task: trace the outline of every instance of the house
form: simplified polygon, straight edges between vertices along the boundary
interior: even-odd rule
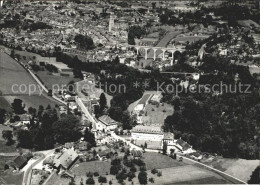
[[[192,153],[190,154],[191,158],[192,158],[199,161],[202,159],[202,155],[197,152]]]
[[[20,118],[20,122],[23,124],[21,125],[26,125],[30,124],[31,116],[32,115],[27,114],[23,114],[19,116]]]
[[[191,146],[187,143],[181,139],[178,139],[176,142],[176,147],[183,153],[191,153],[195,151],[191,148],[193,147]]]
[[[99,122],[98,127],[97,129],[102,130],[103,130],[103,129],[107,131],[109,130],[113,130],[117,128],[119,123],[114,120],[107,115],[104,115],[98,118]]]
[[[58,169],[65,169],[65,170],[69,169],[76,160],[78,157],[78,155],[74,149],[75,148],[71,148],[66,150],[62,153],[57,155],[56,154],[53,160],[53,166]]]
[[[142,151],[138,150],[132,150],[131,152],[133,157],[135,158],[133,159],[140,159],[143,155]]]
[[[74,143],[72,142],[67,142],[69,143],[65,143],[64,147],[67,149],[69,149],[73,147],[74,147]]]
[[[78,150],[81,151],[87,151],[90,145],[88,142],[84,141],[82,142],[80,142],[77,147],[78,147]]]
[[[99,158],[99,160],[103,160],[103,161],[110,157],[112,152],[111,149],[107,149],[105,150],[99,151],[97,155]]]
[[[14,160],[12,164],[16,169],[22,169],[27,163],[27,159],[25,157],[21,156],[17,156]]]
[[[163,142],[167,142],[165,143],[170,144],[174,142],[174,134],[169,132],[165,133],[164,134]]]

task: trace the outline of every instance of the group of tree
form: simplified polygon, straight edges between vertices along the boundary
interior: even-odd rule
[[[5,120],[5,119],[6,115],[5,117],[6,111],[7,110],[0,108],[0,124],[3,124]]]
[[[146,29],[144,27],[136,26],[131,26],[128,31],[128,44],[133,45],[135,45],[135,39],[139,39],[146,34]]]
[[[33,116],[28,130],[22,130],[24,129],[17,130],[17,134],[18,146],[24,148],[33,148],[36,150],[49,149],[53,148],[57,144],[63,144],[67,142],[74,142],[79,140],[82,136],[92,145],[90,146],[95,146],[95,140],[94,135],[89,131],[87,129],[83,135],[81,131],[82,130],[79,118],[71,113],[58,115],[56,109],[52,109],[49,105],[45,110],[42,106],[40,106],[37,113],[35,109],[31,109],[30,113],[31,112]]]
[[[83,35],[79,34],[77,35],[76,35],[74,39],[77,44],[78,48],[81,49],[85,50],[89,50],[94,48],[94,43],[91,37],[87,35]]]

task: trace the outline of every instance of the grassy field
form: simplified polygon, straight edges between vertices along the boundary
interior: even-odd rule
[[[26,110],[30,107],[32,107],[38,109],[39,107],[39,105],[41,105],[45,108],[49,105],[54,108],[56,104],[57,105],[60,105],[60,103],[54,100],[49,97],[45,96],[40,96],[34,95],[36,96],[5,96],[5,99],[10,103],[12,103],[14,99],[16,99],[17,98],[22,100],[25,105],[25,110]]]
[[[44,71],[41,71],[37,72],[37,74],[44,83],[48,88],[52,88],[54,84],[55,86],[58,85],[61,89],[63,85],[64,87],[71,81],[72,81],[76,82],[80,80],[80,79],[75,78],[73,77],[61,76],[50,74],[48,73],[50,72]]]
[[[103,175],[110,172],[110,161],[93,161],[89,162],[85,162],[81,163],[75,165],[71,170],[75,175],[82,176],[86,175],[86,173],[90,171],[91,172],[97,172],[101,175]]]
[[[177,161],[172,159],[168,156],[157,153],[145,152],[143,158],[144,156],[143,161],[145,162],[147,170],[156,169],[168,168],[181,166],[185,165],[185,163]]]
[[[172,106],[168,104],[164,103],[164,105],[160,105],[157,107],[156,105],[148,104],[145,108],[144,112],[146,113],[147,111],[147,116],[143,115],[143,123],[150,123],[163,125],[165,120],[167,116],[172,115],[174,111]]]
[[[148,179],[152,177],[155,182],[153,183],[148,182],[148,184],[153,184],[158,185],[169,184],[229,184],[231,183],[219,175],[215,173],[204,168],[199,167],[190,163],[180,162],[169,157],[158,153],[153,153],[145,152],[143,158],[144,162],[146,163]],[[119,185],[114,175],[105,175],[106,171],[109,171],[110,166],[110,162],[96,161],[91,162],[86,162],[76,165],[71,169],[72,173],[76,175],[75,180],[76,184],[80,184],[81,178],[84,184],[87,178],[85,174],[89,171],[94,172],[96,171],[107,178],[108,183],[110,179],[114,185]],[[69,184],[69,179],[62,178],[55,173],[45,185],[62,184]],[[135,184],[140,184],[137,177],[140,172],[135,172],[136,177],[131,181],[125,180],[124,184],[128,185]],[[152,174],[150,170],[155,168],[162,173],[162,177],[158,177],[157,174]],[[98,181],[98,177],[94,177],[95,184],[99,184]],[[103,184],[108,184],[107,182]]]
[[[3,95],[8,94],[29,94],[29,85],[35,85],[37,88],[34,94],[39,94],[39,89],[36,82],[34,80],[24,69],[24,68],[9,56],[8,55],[4,53],[0,53],[0,89]],[[23,85],[24,87],[20,89],[20,92],[18,87],[22,87]],[[15,85],[17,86],[12,86]]]
[[[9,103],[4,97],[0,96],[0,108],[4,109],[8,112],[12,111],[11,105]]]
[[[210,36],[188,36],[186,37],[178,37],[174,39],[172,39],[176,42],[185,42],[189,41],[190,43],[205,39],[209,37]]]
[[[260,166],[260,160],[254,160],[236,159],[228,159],[222,158],[224,159],[216,159],[209,163],[206,163],[209,165],[224,172],[244,181],[248,181],[252,173],[259,164]]]
[[[42,96],[39,96],[40,92],[40,90],[39,86],[33,78],[26,72],[24,68],[9,56],[8,55],[4,53],[0,53],[0,90],[7,103],[5,100],[5,104],[9,103],[10,105],[16,97],[17,98],[22,99],[25,104],[26,108],[31,107],[29,106],[37,108],[41,105],[45,106],[49,105],[49,104],[53,106],[59,103],[52,99],[53,98],[48,97],[46,93],[43,93]],[[30,93],[34,96],[29,96],[29,86],[35,86],[37,90],[33,93]],[[16,85],[14,89],[14,92],[12,88],[14,84]],[[21,87],[21,89],[19,92],[19,87]]]

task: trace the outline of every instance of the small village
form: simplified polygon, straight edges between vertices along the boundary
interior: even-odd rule
[[[65,0],[57,1],[0,1],[0,134],[0,184],[35,185],[61,185],[126,184],[245,184],[254,182],[254,176],[259,170],[258,150],[259,128],[258,124],[260,73],[260,23],[258,19],[260,3],[253,0],[235,2],[227,0],[189,1],[132,0],[128,2],[124,1]],[[243,11],[241,15],[233,14]],[[241,92],[235,92],[238,88]]]

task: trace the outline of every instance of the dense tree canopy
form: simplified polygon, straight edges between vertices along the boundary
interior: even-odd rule
[[[77,141],[81,137],[80,126],[80,122],[78,118],[70,114],[66,115],[67,114],[63,114],[59,120],[53,123],[52,127],[55,141],[56,141],[59,143],[63,143],[63,144],[67,142]]]
[[[91,37],[86,35],[85,36],[80,34],[78,35],[76,35],[74,39],[77,44],[79,49],[89,50],[94,48],[94,43]]]

